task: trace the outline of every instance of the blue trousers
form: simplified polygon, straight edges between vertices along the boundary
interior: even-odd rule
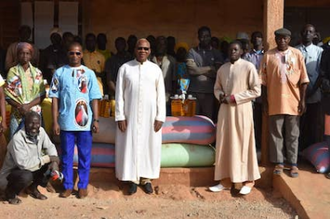
[[[64,178],[64,182],[63,184],[65,189],[73,189],[74,185],[73,178],[73,161],[75,142],[78,150],[78,173],[79,177],[78,188],[81,189],[86,189],[88,185],[89,180],[90,166],[91,159],[92,137],[92,131],[65,131],[61,130],[60,134],[62,154],[62,171]]]

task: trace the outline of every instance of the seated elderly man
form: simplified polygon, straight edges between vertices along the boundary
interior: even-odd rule
[[[58,166],[59,160],[55,146],[50,140],[44,129],[40,125],[40,117],[38,113],[30,111],[25,118],[26,119],[25,128],[23,128],[17,132],[9,143],[7,148],[7,152],[3,166],[0,172],[0,188],[5,190],[5,199],[11,204],[18,204],[22,202],[17,196],[24,188],[28,187],[27,192],[29,195],[37,199],[44,200],[48,198],[37,189],[38,185],[45,187],[47,185],[49,178],[45,173],[49,170],[58,170]]]

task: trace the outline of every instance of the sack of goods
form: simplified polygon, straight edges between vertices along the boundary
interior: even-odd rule
[[[201,167],[212,166],[214,163],[215,152],[214,148],[208,145],[215,141],[216,132],[214,123],[206,117],[202,116],[195,116],[191,117],[167,117],[162,129],[162,140],[161,167]],[[93,133],[93,139],[91,163],[91,167],[115,167],[115,137],[117,125],[113,117],[105,118],[100,116],[99,133]],[[78,158],[77,147],[75,147],[74,162],[76,166],[78,163]],[[53,136],[53,140],[58,144],[60,144],[60,140],[59,136]]]
[[[169,144],[163,144],[161,154],[161,167],[204,167],[213,166],[215,159],[215,150],[212,146],[206,145],[185,144],[175,143]]]
[[[172,143],[170,144],[163,144],[161,154],[161,167],[204,167],[213,166],[215,159],[215,150],[213,147],[206,145],[204,146],[200,145],[188,144]],[[115,167],[115,145],[111,144],[93,143],[91,157],[91,167]],[[74,157],[74,165],[78,165],[78,152],[75,146]]]
[[[302,152],[304,156],[315,168],[317,172],[321,173],[325,173],[329,171],[330,169],[330,155],[329,148],[326,141],[323,142],[317,143],[316,143],[312,145],[307,148]]]
[[[93,142],[100,143],[104,143],[115,144],[115,140],[116,130],[117,125],[115,121],[114,117],[104,118],[101,117],[99,120],[99,132],[97,133],[93,133]]]
[[[162,129],[162,138],[161,167],[204,167],[213,166],[215,159],[215,149],[209,145],[215,141],[216,135],[216,129],[214,123],[208,118],[204,116],[180,117],[167,117]]]
[[[93,142],[91,153],[91,167],[114,167],[115,165],[115,146],[114,144],[94,143]],[[74,165],[78,166],[78,154],[77,147],[75,147],[74,154]]]
[[[208,118],[204,116],[195,116],[191,117],[167,117],[165,122],[162,128],[162,143],[186,143],[204,145],[212,144],[215,140],[216,136],[216,129],[214,123]]]

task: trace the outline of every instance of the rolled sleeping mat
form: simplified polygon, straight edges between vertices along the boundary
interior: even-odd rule
[[[172,143],[170,144],[162,144],[161,157],[161,167],[204,167],[213,166],[215,159],[215,149],[208,145],[185,144],[179,143]]]
[[[102,143],[115,144],[116,128],[116,123],[114,119],[114,117],[104,118],[105,117],[100,117],[99,120],[99,132],[97,133],[93,133],[93,140],[92,138],[93,143]],[[55,143],[60,143],[60,136],[56,136],[54,134],[52,137],[52,141]]]
[[[115,145],[113,144],[97,143],[93,143],[92,147],[91,156],[91,167],[114,167],[115,165]],[[75,145],[74,154],[74,165],[78,167],[78,151],[76,146]],[[61,154],[61,150],[60,145],[57,145],[57,149],[60,156]]]
[[[206,145],[210,144],[214,142],[216,138],[216,129],[214,123],[208,118],[204,116],[195,116],[191,117],[167,117],[162,129],[162,143],[188,143],[193,144]]]
[[[104,143],[115,144],[116,128],[116,124],[115,119],[116,118],[112,117],[107,118],[101,117],[99,119],[99,132],[97,133],[93,133],[93,142],[100,143]]]
[[[163,144],[161,154],[161,167],[204,167],[213,166],[215,159],[215,150],[213,147],[209,146],[189,144],[172,143],[170,144]],[[91,167],[115,167],[115,145],[111,144],[93,143],[92,150]],[[77,147],[75,147],[74,154],[74,164],[78,166],[78,154]]]
[[[321,173],[325,173],[329,171],[330,169],[330,153],[328,145],[326,141],[322,142],[316,143],[308,147],[304,150],[302,152],[303,156],[315,167],[317,172]]]
[[[91,167],[114,167],[115,165],[115,145],[113,144],[95,143],[94,142],[92,146],[91,159]],[[78,166],[78,152],[77,147],[75,147],[74,156],[74,164]]]

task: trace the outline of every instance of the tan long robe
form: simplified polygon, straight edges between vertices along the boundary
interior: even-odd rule
[[[227,95],[234,95],[237,103],[225,104],[221,104],[218,116],[216,148],[215,180],[221,180],[226,178],[230,178],[232,182],[236,183],[255,180],[260,178],[256,154],[255,143],[252,106],[252,100],[261,95],[260,82],[257,72],[253,64],[240,58],[233,65],[229,62],[223,65],[217,72],[217,77],[214,89],[214,94],[218,100],[221,92]]]
[[[154,124],[155,120],[164,122],[166,117],[165,102],[165,92],[163,75],[160,68],[154,63],[147,61],[142,64],[134,60],[126,63],[119,69],[116,86],[116,107],[115,120],[120,121],[127,120],[127,131],[121,132],[117,126],[116,135],[116,175],[119,180],[126,181],[138,181],[141,177],[145,178],[154,179],[159,177],[160,170],[162,135],[162,130],[154,132]]]

